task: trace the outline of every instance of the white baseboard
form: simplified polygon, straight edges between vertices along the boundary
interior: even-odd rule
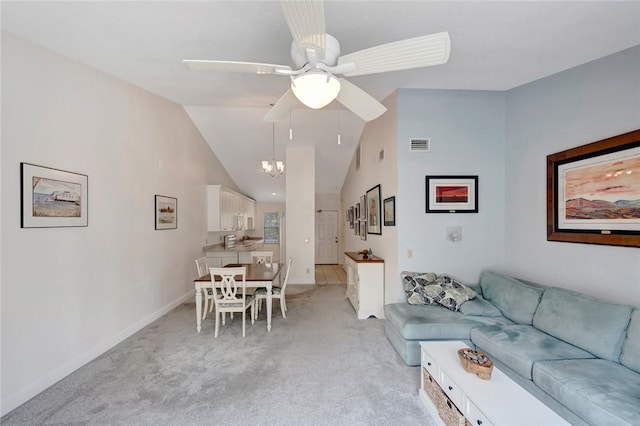
[[[123,331],[90,349],[73,360],[32,383],[22,390],[12,395],[7,398],[3,398],[0,408],[0,416],[7,414],[51,386],[104,353],[143,328],[172,310],[181,304],[189,300],[194,298],[194,291],[192,290],[180,297],[123,330]]]

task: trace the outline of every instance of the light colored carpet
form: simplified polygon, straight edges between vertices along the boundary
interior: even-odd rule
[[[434,425],[435,421],[420,407],[417,397],[419,382],[419,367],[405,367],[384,335],[384,321],[376,319],[357,320],[344,295],[345,287],[340,285],[292,286],[288,299],[287,319],[281,317],[278,303],[274,302],[273,328],[269,334],[266,330],[265,309],[254,326],[247,321],[247,337],[241,338],[241,319],[238,315],[221,330],[218,340],[213,337],[214,319],[206,318],[201,334],[195,331],[195,304],[183,304],[93,361],[2,418],[2,425],[255,425]]]

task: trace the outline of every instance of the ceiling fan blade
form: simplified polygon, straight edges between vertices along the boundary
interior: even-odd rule
[[[355,71],[345,73],[344,76],[354,76],[410,69],[442,64],[448,61],[450,53],[450,40],[448,32],[440,32],[381,45],[348,54],[340,57],[338,61],[338,65],[346,64],[351,62],[355,63]]]
[[[263,63],[227,61],[207,60],[197,60],[185,59],[181,62],[190,70],[195,71],[209,71],[232,72],[236,72],[262,74],[286,74],[292,70],[290,66],[284,65],[269,64]]]
[[[268,112],[262,120],[266,122],[280,121],[289,118],[293,107],[294,103],[297,102],[295,96],[290,88],[288,91],[284,93],[272,107]]]
[[[325,55],[325,18],[324,9],[322,0],[281,0],[281,4],[283,12],[293,38],[299,47],[303,50],[308,48],[315,49],[318,57],[323,58]]]
[[[339,78],[341,88],[337,100],[343,105],[364,120],[368,122],[377,118],[387,111],[387,108],[370,95],[344,78]]]

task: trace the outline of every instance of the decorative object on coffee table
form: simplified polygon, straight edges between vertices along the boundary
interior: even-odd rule
[[[482,351],[469,348],[464,348],[457,351],[464,370],[470,373],[477,374],[480,379],[489,380],[493,369],[493,363],[489,357]]]

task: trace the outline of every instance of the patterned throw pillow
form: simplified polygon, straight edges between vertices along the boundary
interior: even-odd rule
[[[452,280],[448,288],[444,289],[439,298],[438,303],[443,306],[453,311],[458,311],[463,303],[474,298],[477,294],[474,290],[455,280]]]
[[[430,272],[416,272],[402,271],[401,276],[403,285],[403,289],[407,298],[407,303],[414,305],[418,305],[422,304],[427,305],[438,305],[437,299],[439,298],[440,290],[429,288],[431,285],[435,284],[438,277],[437,274]]]
[[[455,311],[457,311],[462,303],[475,297],[476,292],[445,274],[438,275],[432,272],[416,272],[402,271],[401,276],[404,290],[408,303],[414,305],[441,305]]]

